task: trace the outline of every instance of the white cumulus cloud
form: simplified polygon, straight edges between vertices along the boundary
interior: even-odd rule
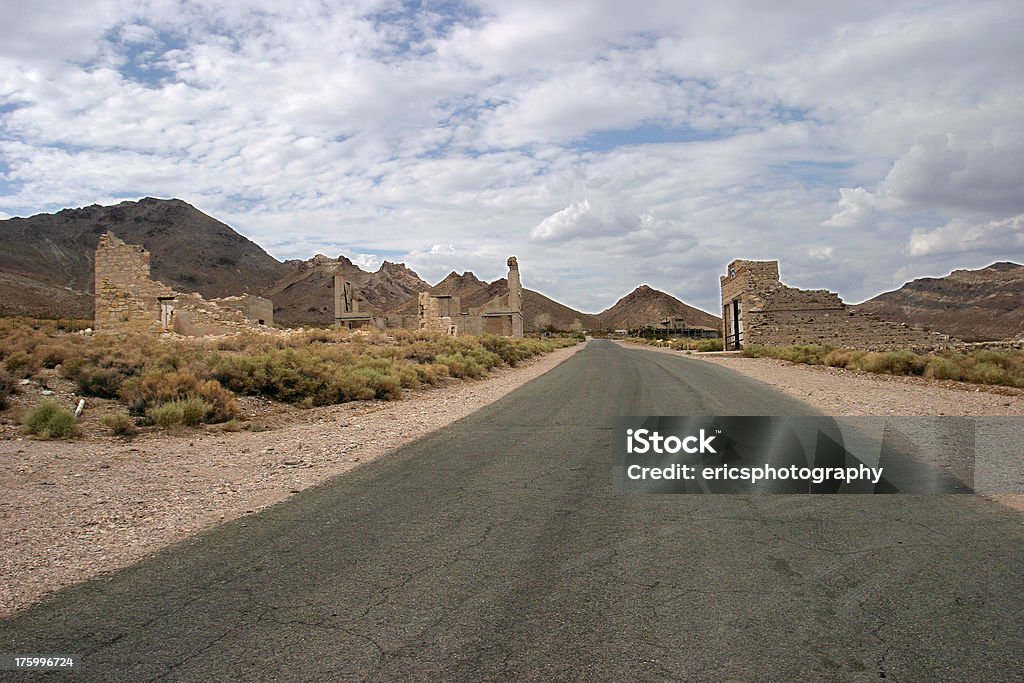
[[[1009,218],[981,223],[973,223],[960,219],[955,219],[933,231],[915,230],[910,237],[907,247],[908,253],[912,256],[927,256],[980,253],[993,260],[1004,258],[1020,258],[1024,253],[1024,213]]]

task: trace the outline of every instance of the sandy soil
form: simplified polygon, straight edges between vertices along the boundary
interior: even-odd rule
[[[408,393],[402,401],[356,403],[304,410],[256,399],[244,399],[243,406],[249,421],[269,430],[258,432],[189,429],[174,434],[150,429],[129,440],[106,436],[100,422],[103,413],[119,410],[114,402],[89,399],[82,423],[83,437],[70,442],[38,441],[23,437],[16,420],[18,410],[41,399],[43,393],[72,408],[77,401],[72,385],[53,376],[24,387],[0,422],[0,530],[6,542],[0,560],[0,616],[10,615],[60,588],[133,563],[146,555],[215,525],[254,513],[464,417],[555,367],[583,347],[577,344],[512,368],[499,370],[478,381],[449,381],[440,387]]]

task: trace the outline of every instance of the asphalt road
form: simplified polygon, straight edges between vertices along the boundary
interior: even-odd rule
[[[304,680],[466,680],[1008,681],[1024,679],[1024,530],[1021,517],[977,496],[611,495],[612,424],[619,414],[805,414],[809,407],[717,365],[594,341],[558,368],[449,428],[266,511],[213,530],[121,572],[74,587],[0,625],[0,653],[78,653],[85,662],[80,680]],[[26,673],[5,673],[3,680],[27,680]]]

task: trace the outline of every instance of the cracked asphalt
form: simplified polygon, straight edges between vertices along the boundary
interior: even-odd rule
[[[66,590],[0,624],[0,653],[79,653],[85,666],[78,680],[131,681],[565,680],[801,681],[1024,681],[1024,530],[1022,516],[977,496],[612,496],[610,468],[613,420],[621,414],[805,415],[811,408],[720,366],[595,340],[556,369],[454,425],[265,511],[212,530],[129,568]],[[2,672],[2,680],[29,680],[36,675]]]

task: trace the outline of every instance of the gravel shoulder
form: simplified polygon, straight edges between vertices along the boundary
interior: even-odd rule
[[[765,383],[790,396],[807,402],[823,413],[835,416],[930,416],[939,415],[962,416],[1024,416],[1024,391],[1003,387],[992,387],[952,381],[879,375],[822,366],[812,366],[765,358],[747,358],[735,355],[694,354],[689,357],[730,368],[751,378]],[[1000,494],[983,496],[1014,510],[1024,512],[1024,494]],[[661,350],[666,353],[680,353],[675,351]]]
[[[61,588],[131,564],[149,554],[209,528],[256,512],[365,463],[468,415],[557,366],[583,347],[582,343],[529,361],[516,368],[496,370],[483,380],[451,381],[438,387],[410,392],[399,402],[361,402],[306,410],[249,403],[244,407],[274,429],[264,432],[200,430],[143,433],[131,440],[95,435],[69,442],[39,441],[21,437],[14,424],[0,425],[0,529],[6,541],[0,561],[0,616],[8,616]]]
[[[884,415],[917,416],[950,415],[958,416],[1024,415],[1024,391],[1003,387],[991,387],[959,382],[872,374],[831,367],[796,364],[775,359],[720,355],[692,354],[692,358],[730,368],[747,376],[770,385],[781,392],[812,404],[823,413],[835,416]]]

